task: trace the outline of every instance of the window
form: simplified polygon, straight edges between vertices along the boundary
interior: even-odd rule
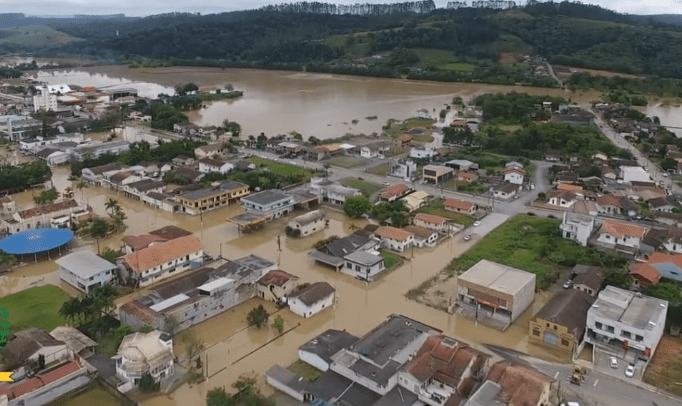
[[[621,332],[621,336],[627,338],[631,338],[631,333],[628,331],[622,330]]]
[[[538,329],[534,329],[533,331],[533,335],[537,337],[541,336],[540,335],[540,331]]]
[[[568,347],[569,345],[569,341],[567,339],[563,339],[562,337],[561,341],[561,345],[565,347]]]
[[[595,322],[595,327],[598,329],[603,329],[603,327],[602,323],[598,322]]]
[[[606,326],[606,330],[611,333],[614,333],[615,332],[615,328],[611,326]]]
[[[635,340],[639,342],[643,341],[643,336],[639,335],[636,335],[635,338]]]
[[[556,332],[557,328],[557,325],[553,325],[553,328]]]

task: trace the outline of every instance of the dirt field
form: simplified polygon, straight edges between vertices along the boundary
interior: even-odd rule
[[[555,72],[560,79],[565,79],[569,77],[575,73],[588,73],[594,76],[616,77],[635,78],[639,78],[640,76],[635,75],[616,72],[608,71],[565,66],[559,65],[552,65]]]
[[[682,355],[682,338],[670,336],[666,334],[662,338],[650,363],[644,375],[643,380],[647,383],[679,396],[682,395]]]
[[[517,62],[518,62],[520,57],[521,57],[522,53],[516,52],[501,52],[499,55],[499,63],[503,65],[512,65]]]
[[[428,280],[418,287],[407,293],[408,298],[415,300],[426,305],[440,310],[447,311],[451,300],[454,302],[456,298],[450,296],[454,296],[457,286],[456,278],[446,273],[441,273]]]

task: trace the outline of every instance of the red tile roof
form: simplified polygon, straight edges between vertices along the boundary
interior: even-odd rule
[[[597,197],[596,201],[598,205],[602,206],[606,206],[608,205],[618,207],[622,207],[620,197],[612,195],[603,195],[598,197]]]
[[[143,234],[138,236],[126,236],[124,239],[124,243],[129,246],[135,251],[137,251],[149,247],[152,243],[156,243],[168,241],[166,239],[161,237],[148,234]]]
[[[524,169],[516,167],[509,167],[504,170],[505,175],[506,174],[514,172],[523,175],[524,177],[527,173]]]
[[[447,199],[443,202],[443,206],[447,208],[459,209],[460,210],[468,211],[475,205],[472,203],[455,199]]]
[[[512,366],[503,361],[500,361],[492,366],[488,375],[488,380],[494,381],[500,385],[504,397],[509,405],[530,406],[535,406],[539,404],[540,399],[545,387],[551,384],[551,379],[536,371],[522,367]]]
[[[291,280],[299,278],[282,270],[271,270],[258,280],[258,283],[265,286],[271,285],[282,286]]]
[[[0,395],[7,395],[8,400],[12,400],[34,391],[41,387],[52,383],[76,372],[83,368],[77,361],[72,361],[66,364],[48,372],[31,378],[21,382],[13,384],[5,384],[0,387]]]
[[[632,224],[623,223],[607,220],[605,220],[601,228],[600,232],[609,234],[617,238],[630,237],[637,237],[641,239],[645,236],[648,230],[647,228],[639,226]]]
[[[475,179],[479,176],[476,173],[472,172],[464,171],[460,171],[458,174],[458,179]]]
[[[445,224],[448,220],[447,218],[439,216],[426,213],[419,213],[415,216],[415,220],[417,220],[432,224],[439,225]]]
[[[57,203],[44,205],[25,210],[19,212],[20,217],[24,219],[42,215],[51,213],[72,208],[78,207],[78,203],[74,199],[69,199]]]
[[[407,240],[409,236],[413,235],[413,234],[404,230],[393,227],[387,226],[383,226],[378,228],[375,232],[376,235],[382,238],[386,238],[391,239],[398,241],[403,241]]]
[[[646,263],[635,263],[630,265],[629,269],[631,275],[635,276],[639,276],[646,280],[652,285],[656,285],[660,282],[661,276],[659,272],[653,267]]]
[[[411,141],[411,137],[410,136],[406,134],[403,134],[398,137],[398,139],[403,143],[407,143]]]
[[[141,304],[137,300],[133,300],[125,304],[120,307],[119,312],[124,312],[149,325],[153,325],[155,318],[162,316],[150,308]]]
[[[127,263],[130,268],[138,273],[170,261],[177,258],[183,257],[191,253],[199,251],[202,247],[198,238],[192,235],[165,242],[134,252],[123,257],[123,261]]]
[[[565,183],[561,183],[557,185],[556,189],[559,190],[567,191],[576,193],[581,192],[583,191],[583,187],[581,186]]]
[[[381,198],[388,200],[389,199],[395,196],[400,196],[406,192],[411,189],[409,187],[403,184],[396,184],[382,190],[381,194]]]

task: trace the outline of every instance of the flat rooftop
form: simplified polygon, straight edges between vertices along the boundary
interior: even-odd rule
[[[636,293],[611,286],[608,286],[600,292],[597,299],[590,310],[592,312],[603,318],[618,321],[626,325],[643,330],[651,330],[656,326],[649,323],[656,323],[664,319],[668,309],[668,302],[664,300],[642,295]]]
[[[255,203],[261,205],[267,205],[284,200],[292,198],[291,196],[278,190],[271,189],[273,190],[266,190],[246,196],[241,198],[241,200],[250,202]]]
[[[459,276],[459,280],[485,287],[500,292],[513,295],[529,283],[532,283],[535,287],[535,274],[483,259],[477,263],[464,273]]]

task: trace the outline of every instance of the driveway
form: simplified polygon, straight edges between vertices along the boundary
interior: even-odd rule
[[[624,358],[623,356],[604,352],[597,349],[594,353],[594,369],[602,373],[627,382],[630,381],[641,381],[642,376],[646,363],[637,359],[635,362],[635,373],[633,377],[629,378],[625,376],[625,370],[627,366],[636,357],[628,357]],[[610,356],[615,356],[617,360],[617,367],[614,368],[610,366]]]
[[[110,355],[102,354],[96,354],[85,360],[97,368],[99,377],[106,381],[116,375],[115,369],[115,365],[113,360],[111,360]]]

